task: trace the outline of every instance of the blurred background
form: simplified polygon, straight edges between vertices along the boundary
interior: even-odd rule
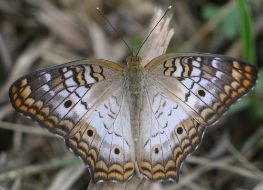
[[[169,5],[173,5],[171,27],[175,32],[167,52],[204,52],[228,55],[242,59],[257,66],[260,74],[257,85],[251,93],[233,106],[227,114],[214,127],[208,128],[201,146],[184,163],[178,184],[165,184],[157,187],[165,190],[180,189],[188,190],[225,189],[250,189],[259,190],[263,189],[263,71],[263,0],[234,0],[230,1],[220,0],[198,0],[194,1],[186,0],[158,0],[154,1],[138,0],[0,0],[0,190],[5,189],[16,190],[69,189],[78,190],[87,189],[90,177],[87,170],[82,162],[66,149],[63,141],[39,127],[32,121],[17,114],[11,106],[8,96],[8,89],[11,83],[24,74],[42,68],[78,59],[94,57],[107,59],[124,64],[128,52],[120,38],[124,38],[133,48],[137,49],[147,34],[151,18],[156,8],[166,9]],[[100,7],[112,24],[118,29],[119,33],[114,32],[97,12],[95,7]]]

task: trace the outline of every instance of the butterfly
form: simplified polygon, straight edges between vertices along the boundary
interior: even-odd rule
[[[18,111],[38,122],[43,127],[64,138],[66,146],[83,160],[87,164],[94,182],[109,181],[124,182],[133,176],[136,171],[151,180],[174,181],[178,180],[180,168],[187,155],[195,150],[200,143],[206,128],[218,120],[231,105],[253,87],[257,78],[257,68],[239,60],[221,55],[194,53],[183,53],[181,54],[164,54],[155,58],[143,67],[141,63],[141,58],[134,54],[127,58],[127,64],[123,65],[110,61],[98,59],[81,60],[72,62],[30,73],[15,81],[10,88],[9,94],[12,105]]]

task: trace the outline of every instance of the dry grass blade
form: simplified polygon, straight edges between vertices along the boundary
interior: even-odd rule
[[[0,109],[0,121],[8,115],[13,112],[13,109],[11,105],[4,105],[6,106],[1,106]]]
[[[216,161],[203,158],[199,158],[192,156],[186,159],[188,163],[192,163],[199,164],[204,166],[208,166],[209,169],[216,168],[218,168],[232,172],[237,174],[243,176],[257,180],[263,180],[263,174],[258,174],[253,171],[254,170],[249,170],[245,168],[242,168],[237,166],[233,166],[232,163],[235,159],[234,159],[231,157],[226,157]]]
[[[123,47],[123,42],[119,41],[118,42],[113,44],[108,42],[107,35],[106,37],[107,30],[105,33],[95,22],[86,19],[87,21],[86,20],[87,29],[90,35],[91,37],[92,35],[91,41],[94,53],[94,57],[102,59],[110,59],[115,61],[118,62],[121,60],[126,53],[128,51],[124,48]]]
[[[255,145],[260,141],[261,138],[262,140],[263,132],[263,126],[260,126],[248,139],[243,147],[241,152],[244,154],[246,154],[249,158],[254,154],[252,153],[256,150],[252,148],[256,146]]]
[[[81,163],[78,161],[77,162],[75,157],[70,157],[68,158],[63,159],[65,160],[58,159],[60,160],[53,160],[48,163],[25,166],[21,168],[16,168],[16,169],[0,173],[0,182],[2,181],[11,180],[16,178],[20,176],[26,176],[40,173],[44,171],[49,171],[57,169],[68,165],[72,165],[73,163],[77,164]]]
[[[70,13],[64,12],[63,11],[58,9],[50,3],[47,1],[36,1],[28,0],[29,3],[38,8],[38,12],[37,10],[36,15],[37,20],[48,28],[55,34],[63,40],[69,44],[75,49],[82,51],[87,50],[88,48],[88,43],[87,38],[84,33],[82,33],[78,25],[79,21],[75,15]]]
[[[36,61],[45,50],[50,47],[51,43],[50,39],[46,39],[39,42],[40,41],[33,43],[32,44],[29,48],[25,50],[17,60],[15,63],[14,67],[8,78],[3,86],[1,86],[0,91],[0,102],[4,101],[4,98],[6,98],[6,94],[8,94],[8,90],[11,84],[20,76],[21,76],[30,70],[30,68],[32,65],[34,61]]]
[[[249,170],[253,171],[255,175],[260,174],[258,175],[263,176],[263,172],[262,172],[256,167],[252,164],[240,153],[238,151],[228,140],[228,143],[226,145],[227,149],[232,153],[233,157],[237,159],[244,167],[244,168],[248,168]]]
[[[3,64],[5,68],[6,71],[9,71],[11,68],[12,63],[11,58],[7,49],[4,41],[1,34],[0,35],[0,54],[2,58],[3,62]]]
[[[171,16],[166,16],[158,25],[152,33],[151,35],[145,43],[141,50],[139,55],[142,57],[142,65],[144,66],[154,58],[165,53],[167,49],[171,39],[174,34],[174,30],[170,28]],[[160,19],[162,15],[163,14],[161,10],[156,10],[150,25],[148,31],[150,31]]]
[[[58,190],[56,189],[63,190],[68,190],[72,189],[73,184],[78,180],[83,173],[86,172],[86,168],[82,165],[78,165],[80,166],[71,166],[66,168],[62,170],[58,173],[48,189],[49,190]]]
[[[165,190],[179,189],[185,186],[198,178],[204,173],[210,170],[215,169],[219,169],[228,171],[236,174],[242,176],[253,179],[258,181],[262,181],[263,179],[263,175],[261,174],[255,174],[254,171],[250,171],[244,168],[233,166],[232,163],[234,159],[231,157],[226,157],[219,160],[211,160],[192,156],[187,158],[186,162],[189,163],[199,164],[199,166],[194,170],[190,173],[186,175],[181,177],[179,182],[176,186],[172,185]]]
[[[25,125],[12,123],[0,121],[0,128],[2,129],[9,130],[17,132],[21,132],[23,133],[39,135],[51,137],[57,137],[46,130],[43,129],[38,127],[29,127]]]
[[[255,188],[252,190],[262,190],[263,188],[263,182],[262,182],[258,184],[257,184]]]

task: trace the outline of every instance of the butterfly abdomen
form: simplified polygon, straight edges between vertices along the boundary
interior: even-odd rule
[[[142,69],[143,69],[140,65],[140,57],[130,56],[127,61],[128,62],[126,86],[129,92],[130,108],[130,113],[131,123],[133,134],[133,139],[137,140],[139,135],[139,117],[141,104],[143,88],[144,88],[144,77]]]

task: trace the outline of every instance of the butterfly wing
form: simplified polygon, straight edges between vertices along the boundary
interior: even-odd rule
[[[154,180],[178,180],[179,171],[182,163],[186,156],[195,149],[200,144],[205,127],[213,123],[240,97],[249,91],[255,83],[257,76],[257,72],[256,68],[243,62],[222,56],[206,54],[167,54],[156,58],[146,65],[147,74],[146,78],[147,84],[145,89],[140,122],[140,135],[138,145],[139,153],[137,157],[137,161],[140,172],[148,178]]]
[[[190,114],[200,123],[208,125],[218,120],[221,115],[238,99],[249,91],[255,84],[257,77],[257,69],[253,66],[232,58],[218,55],[206,54],[192,54],[168,54],[158,57],[150,62],[145,68],[152,74],[148,75],[157,82],[172,97]]]
[[[165,92],[157,85],[152,81],[148,80],[145,88],[141,113],[139,140],[137,146],[138,153],[137,157],[137,161],[140,172],[149,179],[154,180],[168,180],[177,181],[179,176],[180,165],[185,158],[200,142],[205,127],[199,123],[190,115],[175,101],[171,98],[167,96]]]
[[[94,182],[111,180],[116,181],[123,181],[128,179],[133,174],[134,168],[134,158],[133,143],[131,133],[129,110],[128,102],[126,92],[123,86],[123,71],[125,68],[115,63],[103,60],[82,60],[35,72],[25,76],[16,81],[10,88],[10,99],[16,110],[30,117],[44,127],[64,138],[66,145],[88,165],[93,178]]]

